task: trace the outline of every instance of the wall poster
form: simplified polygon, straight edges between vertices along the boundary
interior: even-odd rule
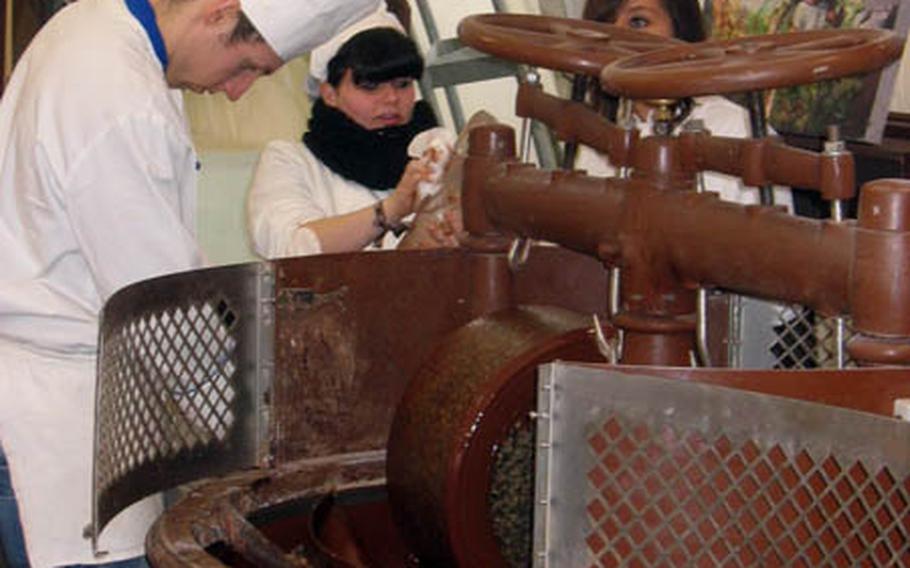
[[[778,89],[765,94],[769,123],[777,132],[823,136],[830,124],[838,124],[845,139],[880,143],[887,117],[899,61],[881,71],[860,77],[851,77],[792,88]],[[839,28],[872,28],[893,30],[905,37],[910,26],[910,1],[892,0],[704,0],[704,11],[714,38],[718,39],[803,30]]]

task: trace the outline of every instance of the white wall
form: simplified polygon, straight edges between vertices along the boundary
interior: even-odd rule
[[[201,153],[200,158],[202,165],[198,187],[198,210],[197,235],[208,264],[221,265],[258,260],[249,245],[245,206],[247,190],[258,155],[258,150],[210,150]]]
[[[517,90],[517,78],[509,77],[459,85],[456,89],[463,108],[463,112],[466,119],[478,110],[484,110],[492,114],[498,119],[514,127],[516,132],[520,132],[520,121],[514,116],[514,103]],[[457,2],[442,0],[429,0],[433,17],[441,39],[457,37],[457,26],[462,19],[472,14],[494,12],[494,4],[489,0],[464,0]],[[505,0],[505,4],[509,12],[539,14],[538,0]],[[412,25],[415,37],[425,53],[429,51],[430,46],[422,25],[419,12],[412,1]],[[554,79],[551,72],[543,72],[544,86],[552,92]],[[436,89],[436,95],[441,107],[445,107],[446,100],[443,89]],[[444,115],[441,119],[447,125],[454,126],[451,118],[443,109]],[[560,0],[550,2],[561,4]]]
[[[895,83],[894,90],[892,97],[891,110],[895,112],[910,113],[910,46],[910,38],[905,44],[904,51]]]

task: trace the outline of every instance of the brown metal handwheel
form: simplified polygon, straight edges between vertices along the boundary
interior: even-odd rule
[[[647,52],[673,45],[686,45],[677,40],[597,22],[573,19],[517,14],[486,14],[469,16],[459,23],[458,34],[463,43],[478,50],[504,59],[551,69],[597,77],[604,66],[620,58]]]
[[[792,86],[871,72],[880,69],[900,56],[904,41],[888,30],[851,29],[847,30],[819,30],[757,36],[676,46],[620,59],[608,65],[601,74],[601,84],[606,91],[628,98],[663,98],[676,99],[701,95],[737,93]]]

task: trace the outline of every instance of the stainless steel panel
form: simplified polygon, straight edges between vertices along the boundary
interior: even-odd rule
[[[95,540],[106,523],[121,510],[140,498],[197,479],[255,465],[267,459],[267,403],[273,354],[273,280],[271,264],[255,263],[187,272],[140,282],[121,290],[108,301],[103,310],[99,346],[95,418],[94,505],[91,532]]]
[[[910,553],[910,424],[899,420],[802,401],[691,382],[635,374],[555,362],[541,368],[538,416],[538,476],[535,518],[535,566],[810,566],[909,565]]]
[[[730,365],[739,368],[762,369],[798,369],[855,367],[855,363],[846,356],[846,343],[854,334],[848,318],[839,333],[836,318],[826,318],[803,306],[783,304],[740,295],[740,302],[732,308],[738,310],[731,322],[728,337],[739,347]]]

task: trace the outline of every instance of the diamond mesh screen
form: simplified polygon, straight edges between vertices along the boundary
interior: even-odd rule
[[[261,361],[272,357],[263,341],[264,322],[261,297],[268,287],[268,265],[243,265],[181,274],[140,283],[120,292],[105,306],[99,355],[95,459],[96,531],[119,510],[139,498],[193,479],[256,463],[260,436],[259,412],[255,409],[263,387],[259,375]]]
[[[236,397],[236,391],[232,385],[236,374],[236,340],[232,334],[236,318],[228,302],[222,299],[214,306],[210,303],[178,307],[134,321],[110,335],[105,345],[105,357],[110,363],[104,366],[104,383],[110,386],[100,400],[100,435],[102,442],[98,452],[99,484],[105,486],[128,471],[160,457],[173,458],[182,450],[200,448],[214,441],[223,441],[235,418],[231,404]]]
[[[741,301],[732,306],[740,311],[731,321],[729,333],[740,347],[741,353],[731,361],[731,366],[741,368],[798,369],[827,368],[847,368],[856,366],[846,353],[846,343],[854,334],[849,319],[841,320],[821,316],[804,306],[778,304],[741,296]]]
[[[540,411],[546,417],[537,429],[544,442],[539,450],[535,545],[537,566],[870,566],[910,565],[910,473],[905,443],[910,439],[910,424],[868,414],[731,389],[555,364],[548,369]]]
[[[910,545],[905,518],[910,508],[907,480],[896,480],[888,468],[869,471],[863,461],[840,461],[834,455],[818,461],[804,451],[792,456],[779,444],[764,449],[751,441],[736,445],[724,436],[709,440],[699,434],[666,428],[653,432],[644,425],[610,417],[587,441],[597,463],[587,472],[591,497],[587,511],[593,526],[586,539],[597,566],[616,566],[634,563],[653,566],[663,562],[673,566],[754,566],[758,565],[831,566],[883,565],[910,562]]]
[[[848,318],[840,323],[837,318],[825,318],[806,308],[796,305],[784,307],[778,323],[773,327],[777,338],[768,349],[774,357],[773,368],[794,369],[823,368],[843,368],[856,366],[846,354],[846,343],[853,334]],[[842,325],[842,331],[838,332],[838,325]]]

